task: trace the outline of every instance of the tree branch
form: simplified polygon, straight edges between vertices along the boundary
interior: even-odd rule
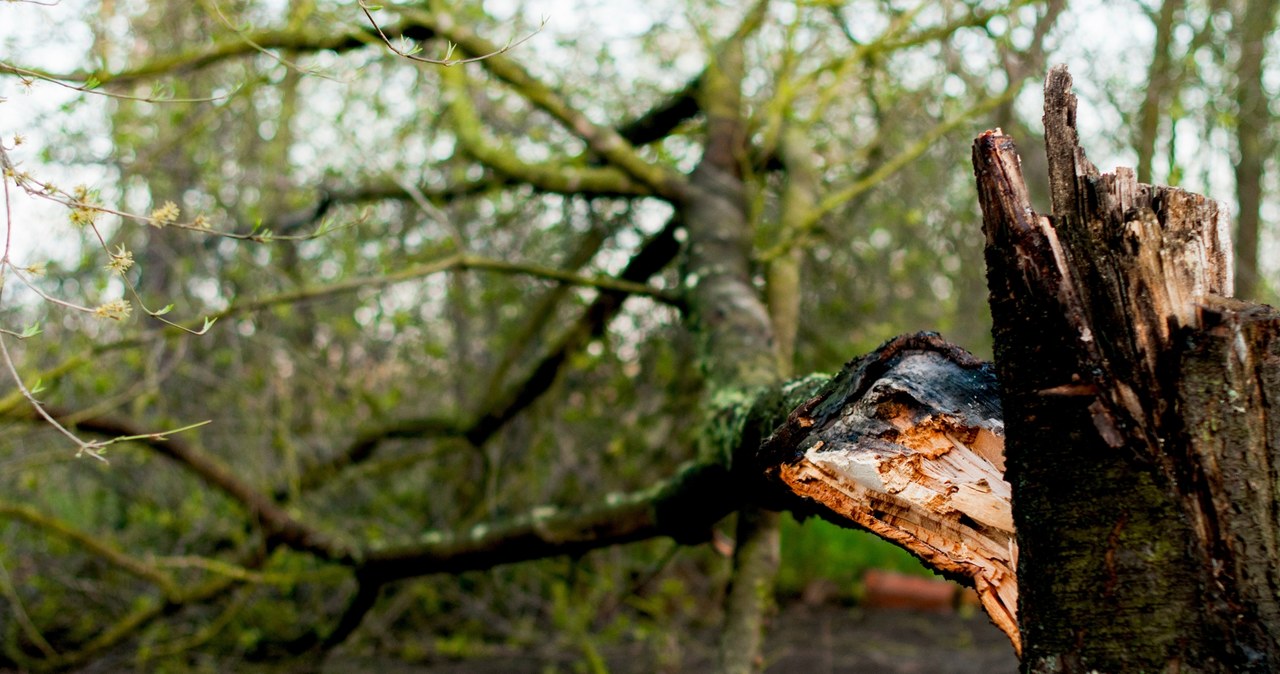
[[[528,318],[519,329],[511,333],[507,341],[510,345],[497,360],[488,374],[486,391],[497,391],[505,381],[511,369],[543,332],[546,325],[555,319],[555,309],[568,294],[568,286],[561,285],[548,290],[527,313]],[[578,269],[590,262],[595,257],[615,228],[593,224],[592,229],[578,240],[573,251],[567,255],[563,263],[567,269]]]
[[[695,77],[679,90],[671,94],[640,116],[617,127],[617,131],[620,136],[633,146],[641,146],[661,140],[671,134],[680,124],[697,115],[701,110],[697,98],[697,93],[702,86],[706,71]]]
[[[624,278],[590,277],[581,276],[568,271],[531,264],[492,259],[465,253],[457,253],[435,261],[414,266],[382,276],[369,278],[355,278],[320,286],[307,287],[268,296],[238,302],[220,312],[213,313],[209,317],[217,319],[232,315],[247,313],[282,304],[290,304],[353,292],[361,289],[381,287],[443,272],[471,270],[529,276],[576,286],[594,288],[602,294],[646,297],[661,304],[683,308],[683,300],[675,294]]]
[[[481,195],[492,190],[517,185],[514,181],[504,176],[486,175],[478,179],[468,180],[443,186],[434,186],[425,184],[414,186],[419,194],[431,203],[438,205],[451,203],[458,200]],[[341,187],[326,190],[335,203],[357,203],[386,200],[415,201],[417,196],[407,190],[404,182],[388,178],[382,178],[356,186]],[[534,185],[535,192],[540,190]]]
[[[1011,94],[1007,93],[978,103],[966,110],[940,122],[924,134],[916,141],[849,184],[834,190],[805,213],[803,217],[795,218],[795,226],[788,230],[780,244],[762,254],[762,258],[768,260],[785,253],[801,239],[811,235],[825,216],[880,184],[932,148],[939,139],[975,117],[1002,104]]]
[[[327,459],[317,462],[304,468],[298,482],[298,488],[303,491],[317,488],[350,467],[361,464],[371,458],[380,444],[392,439],[431,438],[461,438],[465,436],[469,428],[463,421],[447,417],[424,417],[413,419],[405,419],[370,428],[359,433],[354,441],[345,448]],[[276,500],[283,499],[288,493],[286,486],[275,490]]]
[[[131,68],[113,72],[79,70],[67,73],[59,73],[24,67],[20,69],[35,73],[39,78],[69,82],[95,82],[100,85],[121,85],[159,76],[183,74],[204,68],[226,60],[257,54],[263,49],[302,52],[326,51],[343,52],[381,43],[381,38],[370,28],[353,28],[343,32],[296,29],[269,29],[249,32],[236,37],[186,50],[176,54],[155,58]],[[390,38],[403,37],[417,41],[425,41],[437,37],[434,29],[429,25],[407,19],[383,29]],[[0,68],[0,72],[14,72],[10,69]]]
[[[632,145],[611,128],[594,123],[545,84],[534,77],[516,61],[504,55],[496,55],[481,61],[480,65],[495,77],[511,86],[516,92],[537,108],[548,113],[585,142],[590,150],[635,180],[651,189],[654,194],[670,201],[681,201],[685,192],[685,181],[679,174],[664,166],[651,163],[640,156]],[[397,7],[396,10],[415,23],[433,26],[440,35],[454,43],[465,52],[476,55],[494,53],[499,49],[492,43],[477,35],[445,13],[432,14],[412,7]]]
[[[47,658],[35,659],[15,648],[6,648],[6,654],[18,664],[32,671],[59,671],[82,664],[131,637],[150,623],[183,605],[200,603],[221,597],[239,582],[233,579],[219,577],[164,600],[148,596],[139,598],[128,613],[114,620],[97,635],[73,651],[66,651]]]
[[[646,186],[636,182],[619,169],[569,165],[564,163],[550,162],[533,164],[520,161],[512,148],[494,145],[483,136],[483,125],[467,90],[464,68],[445,68],[440,74],[445,90],[448,109],[453,119],[452,129],[466,152],[493,171],[511,180],[528,184],[541,191],[564,194],[579,194],[585,196],[649,196],[654,192]]]
[[[170,601],[181,595],[173,578],[151,565],[122,551],[118,547],[100,540],[97,536],[79,530],[63,520],[43,514],[29,506],[14,503],[0,502],[0,518],[14,519],[49,533],[68,540],[93,555],[100,558],[134,576],[155,585]]]
[[[580,315],[525,377],[507,389],[497,391],[500,380],[490,379],[494,388],[482,410],[469,422],[447,417],[428,417],[398,421],[364,431],[343,450],[304,473],[303,485],[317,486],[346,468],[369,460],[383,441],[397,438],[444,437],[463,438],[478,447],[549,389],[559,375],[560,369],[570,356],[602,333],[609,320],[616,314],[629,294],[619,287],[612,290],[602,289],[598,297]],[[679,223],[673,220],[660,232],[643,245],[620,274],[618,283],[640,284],[669,264],[680,248],[675,235]],[[278,499],[287,492],[282,489],[276,489]]]
[[[575,509],[542,507],[507,521],[478,525],[464,533],[425,532],[418,543],[370,551],[360,566],[362,573],[382,583],[425,575],[486,569],[498,565],[562,555],[578,555],[599,548],[667,535],[685,542],[708,540],[712,526],[736,507],[729,473],[719,465],[695,463],[686,465],[676,476],[640,492],[608,495],[602,502]]]
[[[268,497],[237,477],[223,465],[177,436],[166,439],[142,437],[137,442],[191,471],[207,484],[223,492],[246,509],[262,528],[269,544],[282,544],[293,549],[309,553],[321,559],[350,565],[358,558],[358,552],[294,518],[278,506]],[[107,417],[76,420],[74,427],[82,431],[112,436],[146,436],[148,431],[126,420]],[[73,414],[67,411],[48,409],[55,418],[66,418]],[[25,416],[32,419],[34,412],[27,411]]]
[[[491,393],[465,436],[474,444],[481,445],[516,415],[535,401],[555,382],[562,366],[572,354],[603,333],[608,323],[620,309],[627,296],[622,292],[603,291],[569,328],[564,332],[553,346],[520,382],[504,391]],[[681,223],[674,217],[661,231],[644,244],[628,263],[618,278],[633,283],[642,283],[668,265],[681,249],[675,234]]]

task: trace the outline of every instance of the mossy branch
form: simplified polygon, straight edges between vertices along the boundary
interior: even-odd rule
[[[381,42],[377,34],[371,29],[351,27],[344,31],[324,31],[299,28],[283,29],[268,29],[244,32],[231,39],[223,39],[168,55],[155,57],[130,68],[114,71],[100,71],[82,70],[61,73],[11,64],[0,71],[13,73],[26,72],[42,79],[70,82],[93,83],[97,86],[130,84],[142,80],[191,72],[228,60],[254,55],[264,50],[280,50],[300,53],[322,51],[345,52]],[[430,26],[407,20],[382,29],[388,36],[394,38],[403,37],[419,41],[432,39],[436,35]]]
[[[745,472],[719,460],[686,464],[672,478],[639,492],[609,495],[597,503],[576,508],[535,508],[524,516],[478,526],[462,532],[425,532],[414,543],[348,552],[298,524],[279,523],[280,516],[242,493],[244,485],[224,484],[229,479],[208,467],[194,450],[177,442],[162,443],[146,442],[153,450],[166,443],[180,448],[163,447],[166,456],[176,457],[206,481],[253,507],[275,541],[310,555],[354,568],[358,577],[375,579],[372,587],[397,580],[438,573],[478,569],[557,555],[578,554],[609,546],[666,535],[688,545],[708,539],[712,524],[742,505],[742,499],[762,496],[738,484]],[[24,659],[22,664],[34,670],[65,668],[82,662],[124,640],[174,606],[213,600],[238,583],[285,582],[273,575],[256,572],[251,567],[204,559],[166,558],[158,563],[163,566],[199,567],[218,577],[190,591],[173,590],[164,600],[147,599],[77,651],[42,660]],[[783,420],[786,412],[812,396],[827,379],[809,376],[785,386],[761,389],[756,395],[740,397],[738,403],[721,409],[721,416],[733,417],[714,438],[728,449],[709,454],[724,457],[746,452],[746,458],[734,463],[750,470],[760,437]],[[155,567],[113,554],[110,548],[91,549],[95,542],[86,535],[71,535],[72,540],[143,576],[150,575]],[[47,526],[63,535],[66,529],[27,507],[0,508],[0,513]],[[131,430],[126,422],[97,419],[79,423],[78,428],[100,433],[128,434]],[[349,633],[361,616],[345,612],[341,633]]]
[[[647,186],[655,195],[671,201],[681,201],[685,192],[685,181],[678,173],[663,165],[652,163],[640,156],[636,149],[612,128],[592,122],[584,113],[570,105],[561,95],[536,78],[515,60],[499,53],[500,48],[462,25],[451,16],[442,12],[432,13],[412,7],[395,7],[396,11],[415,24],[429,26],[464,52],[474,55],[495,54],[479,62],[493,76],[511,86],[513,90],[535,107],[549,114],[586,143],[591,151],[636,181]]]
[[[557,162],[530,163],[521,161],[512,147],[495,145],[483,134],[483,125],[467,90],[464,68],[446,68],[440,73],[445,89],[446,100],[453,124],[452,128],[458,140],[468,154],[497,173],[514,181],[526,183],[541,191],[565,194],[607,196],[648,196],[653,194],[652,189],[634,180],[616,167],[575,166]]]
[[[44,514],[29,506],[8,502],[0,502],[0,517],[18,521],[74,543],[85,551],[136,577],[156,585],[167,598],[177,598],[180,593],[174,579],[151,564],[129,555],[110,543],[104,542],[97,536],[81,531],[63,520]]]

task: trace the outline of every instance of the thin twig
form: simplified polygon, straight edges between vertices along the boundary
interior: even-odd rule
[[[20,76],[24,85],[30,85],[36,80],[47,82],[68,89],[82,93],[102,96],[117,99],[156,104],[163,103],[192,103],[213,102],[229,98],[239,92],[239,85],[227,93],[219,96],[194,98],[163,98],[155,96],[137,96],[112,92],[98,89],[99,81],[91,76],[85,84],[81,85],[72,84],[61,80],[55,77],[0,61],[0,72],[7,72]]]
[[[372,15],[370,6],[363,0],[359,0],[359,7],[382,41],[391,51],[401,57],[418,62],[449,67],[450,66],[481,61],[503,54],[524,43],[543,30],[549,19],[548,17],[543,17],[537,29],[518,40],[509,41],[502,47],[482,55],[458,59],[450,58],[458,46],[450,41],[444,59],[433,59],[416,55],[419,46],[406,51],[394,45]]]
[[[271,50],[261,45],[249,36],[248,31],[234,25],[223,11],[220,3],[215,0],[202,0],[201,4],[205,6],[206,11],[213,13],[222,24],[237,35],[243,41],[254,49],[288,68],[300,73],[319,77],[337,82],[342,81],[337,78],[325,74],[315,69],[303,67],[294,62],[279,56]]]

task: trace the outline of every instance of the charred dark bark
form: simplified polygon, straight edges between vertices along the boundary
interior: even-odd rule
[[[935,570],[975,587],[992,620],[1018,645],[1015,611],[1018,591],[1014,570],[1017,558],[1008,485],[1003,479],[1003,421],[993,369],[932,332],[896,337],[871,354],[852,361],[813,398],[797,408],[760,448],[761,469],[783,483],[792,510],[811,511],[839,524],[862,527],[910,551]],[[808,505],[796,504],[797,495]]]
[[[1232,292],[1226,216],[1213,201],[1177,189],[1139,184],[1129,169],[1100,175],[1078,146],[1069,74],[1059,66],[1046,84],[1046,134],[1054,215],[1050,218],[1032,211],[1011,138],[988,131],[975,143],[974,160],[984,217],[997,368],[1005,413],[1008,470],[1019,542],[1020,621],[1025,672],[1143,671],[1272,671],[1280,669],[1280,624],[1277,620],[1277,515],[1280,437],[1271,403],[1280,398],[1279,319],[1271,309],[1220,299]]]

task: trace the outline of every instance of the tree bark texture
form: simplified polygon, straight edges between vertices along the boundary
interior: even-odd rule
[[[997,376],[1004,407],[1007,470],[1018,537],[1019,608],[1024,672],[1202,671],[1206,672],[1280,671],[1280,587],[1277,502],[1280,492],[1280,377],[1280,316],[1271,308],[1231,301],[1232,274],[1225,208],[1196,194],[1137,182],[1131,169],[1100,175],[1079,147],[1070,75],[1060,66],[1051,71],[1046,86],[1045,122],[1053,216],[1033,212],[1012,140],[998,131],[985,133],[975,142],[974,161],[984,221]]]
[[[703,157],[690,177],[688,193],[680,206],[689,236],[687,258],[690,306],[702,344],[702,354],[714,416],[724,400],[738,400],[747,389],[777,385],[781,378],[768,309],[751,281],[752,230],[741,163],[746,154],[746,116],[740,91],[745,73],[742,38],[759,25],[766,3],[758,3],[749,11],[738,31],[716,49],[716,57],[699,84],[698,99],[707,121]],[[758,509],[748,502],[738,512],[733,576],[726,599],[726,612],[720,640],[719,672],[723,674],[749,674],[763,669],[763,631],[773,604],[773,587],[779,559],[779,514]],[[731,464],[737,447],[709,445],[703,459],[723,459],[733,472],[741,468]]]

